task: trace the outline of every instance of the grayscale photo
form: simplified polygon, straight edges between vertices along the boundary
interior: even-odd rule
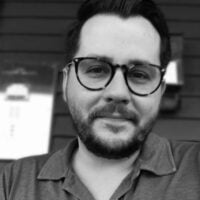
[[[200,0],[0,0],[0,200],[200,200],[200,37]]]

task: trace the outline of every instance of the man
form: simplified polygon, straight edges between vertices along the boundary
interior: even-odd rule
[[[156,200],[160,199],[169,200],[175,199],[188,200],[195,200],[200,199],[200,181],[199,144],[188,142],[173,142],[155,135],[151,131],[157,116],[162,96],[165,90],[165,84],[163,80],[165,70],[170,58],[170,49],[168,29],[165,21],[160,11],[151,0],[90,0],[85,2],[79,10],[77,20],[71,28],[67,36],[67,59],[68,63],[64,69],[63,94],[77,130],[77,140],[72,141],[66,148],[50,155],[22,159],[7,166],[1,176],[0,187],[0,200],[7,200],[73,200],[77,199],[84,200],[134,199],[141,200]]]

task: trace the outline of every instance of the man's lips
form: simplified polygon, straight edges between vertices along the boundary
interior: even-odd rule
[[[103,116],[99,116],[95,119],[100,119],[110,122],[114,123],[127,122],[133,122],[133,118],[132,120],[131,118],[119,115],[107,115]]]
[[[111,121],[111,120],[118,121],[128,121],[136,125],[138,125],[139,121],[139,117],[137,113],[133,111],[129,110],[124,106],[112,103],[109,104],[107,104],[103,107],[99,107],[93,110],[94,111],[89,114],[89,123],[90,123],[97,119],[104,118]]]
[[[101,127],[103,127],[109,130],[114,133],[118,133],[122,132],[128,128],[130,129],[131,127],[135,126],[133,122],[123,117],[119,116],[111,116],[107,117],[109,116],[104,117],[106,116],[102,117],[96,118],[97,121],[95,122],[99,122]]]

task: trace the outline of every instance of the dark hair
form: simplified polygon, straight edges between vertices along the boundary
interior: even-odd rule
[[[87,20],[95,15],[100,14],[114,14],[123,18],[127,18],[133,16],[142,16],[152,23],[152,24],[159,34],[161,39],[161,46],[160,59],[162,67],[166,67],[170,59],[171,55],[170,40],[169,33],[166,21],[161,11],[157,6],[152,0],[86,0],[81,6],[78,11],[76,20],[71,26],[67,34],[66,41],[66,51],[67,61],[71,60],[77,51],[79,47],[79,42],[81,29],[84,24]]]

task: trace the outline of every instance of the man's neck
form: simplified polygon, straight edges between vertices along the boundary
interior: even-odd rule
[[[103,195],[102,199],[105,198],[113,193],[115,189],[119,186],[123,179],[132,171],[133,165],[138,156],[139,152],[137,152],[130,157],[129,158],[119,159],[108,159],[99,157],[95,155],[89,151],[87,149],[81,141],[79,139],[79,147],[77,151],[74,156],[73,162],[73,166],[74,170],[80,179],[88,188],[95,197],[96,199],[100,199],[102,198],[98,198],[98,192],[101,196],[105,191],[104,197]]]

